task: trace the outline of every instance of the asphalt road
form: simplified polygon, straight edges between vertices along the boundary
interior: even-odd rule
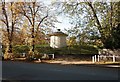
[[[2,63],[0,59],[0,82],[2,79]],[[0,58],[1,58],[1,57],[0,56]]]
[[[2,64],[2,79],[5,80],[118,80],[118,68],[107,68],[103,67],[89,66],[82,66],[68,65],[64,65],[50,64],[46,64],[42,63],[38,64],[32,63],[16,62],[12,61],[3,61]]]

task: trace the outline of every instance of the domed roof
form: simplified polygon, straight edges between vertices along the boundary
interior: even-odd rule
[[[50,36],[68,36],[68,35],[60,31],[60,29],[58,29],[58,31],[51,34],[48,35]]]

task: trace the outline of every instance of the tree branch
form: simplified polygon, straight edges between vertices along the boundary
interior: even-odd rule
[[[38,5],[36,12],[35,10],[35,16],[37,12],[38,12],[39,8],[39,7]]]
[[[9,29],[8,18],[5,7],[5,2],[2,2],[2,10],[3,14],[5,17],[6,23],[5,23],[7,28],[8,36],[9,34]]]
[[[22,5],[21,6],[22,11],[20,13],[24,15],[29,21],[32,26],[32,22],[30,18],[26,13],[26,9],[25,11]],[[23,5],[25,5],[24,3]]]
[[[5,20],[1,19],[2,22],[6,24],[5,25],[7,24]]]
[[[48,13],[46,16],[41,19],[37,27],[36,34],[37,35],[38,30],[41,24],[44,20],[44,19],[48,17]]]
[[[37,27],[38,29],[40,25],[44,20],[44,19],[48,17],[48,13],[46,16],[41,19]]]
[[[93,7],[91,2],[86,2],[91,9],[93,13],[93,17],[95,18],[97,25],[98,28],[101,35],[101,39],[104,44],[105,39],[102,29],[102,27],[96,13]]]
[[[87,2],[87,3],[91,9],[93,13],[94,18],[96,19],[96,23],[97,23],[100,30],[102,27],[99,21],[95,11],[91,3],[92,2]]]

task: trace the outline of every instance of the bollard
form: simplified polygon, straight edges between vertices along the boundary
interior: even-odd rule
[[[53,60],[54,58],[54,54],[52,54],[53,56]]]
[[[98,56],[98,63],[100,61],[99,54]]]
[[[39,62],[41,62],[41,59],[38,59]]]
[[[113,62],[115,62],[115,56],[113,54]]]
[[[94,56],[92,56],[92,62],[95,63],[94,58]]]
[[[96,63],[96,54],[95,56],[95,60],[94,60]]]

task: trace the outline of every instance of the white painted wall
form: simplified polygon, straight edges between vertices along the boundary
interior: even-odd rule
[[[55,48],[59,48],[67,46],[66,41],[66,36],[51,36],[50,39],[50,47]]]

